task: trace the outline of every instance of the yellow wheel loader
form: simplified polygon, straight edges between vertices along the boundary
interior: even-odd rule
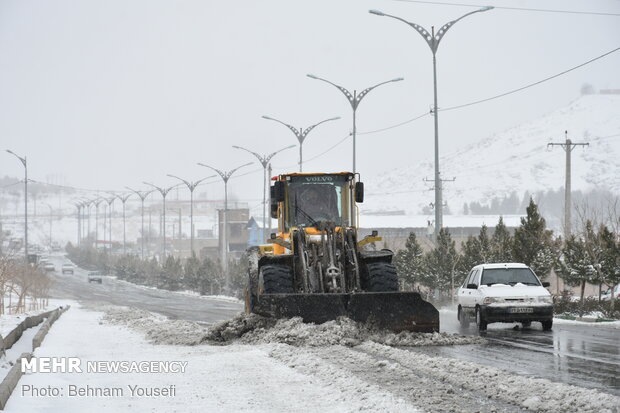
[[[271,187],[270,217],[278,219],[278,232],[271,235],[270,243],[251,249],[248,283],[245,293],[245,312],[278,318],[302,317],[305,322],[321,323],[344,316],[356,321],[369,323],[396,331],[439,332],[439,313],[433,305],[425,301],[415,292],[400,292],[396,270],[392,262],[393,252],[387,249],[377,250],[370,248],[378,238],[376,232],[358,241],[358,203],[363,202],[363,183],[357,180],[358,175],[347,172],[334,173],[293,173],[276,176]]]

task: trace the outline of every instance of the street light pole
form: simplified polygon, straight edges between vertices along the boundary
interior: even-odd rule
[[[112,219],[113,205],[115,198],[116,200],[116,195],[112,193],[112,196],[108,198],[105,199],[108,205],[108,210],[109,226],[108,231],[109,237],[108,242],[109,240],[109,247],[108,249],[110,253],[112,250]]]
[[[212,176],[206,177],[194,182],[188,181],[172,174],[168,174],[168,176],[177,179],[181,181],[186,185],[190,192],[190,256],[193,257],[194,255],[194,235],[193,212],[193,192],[196,187],[202,182],[207,179],[212,178],[217,176],[212,174]]]
[[[51,252],[52,244],[52,224],[53,214],[53,210],[52,206],[47,203],[42,203],[45,205],[49,208],[50,213],[49,218],[50,222],[49,223],[49,244],[50,250]]]
[[[302,154],[303,143],[310,132],[312,130],[317,126],[328,121],[337,120],[341,117],[335,117],[324,120],[308,127],[304,129],[301,127],[298,129],[293,126],[274,118],[267,116],[263,115],[262,118],[269,120],[275,121],[285,126],[291,130],[296,137],[298,141],[300,146],[299,151],[299,162],[300,172],[302,172],[303,152]]]
[[[434,155],[435,167],[434,179],[435,189],[435,236],[437,237],[443,225],[443,213],[442,184],[440,176],[439,161],[439,147],[438,114],[437,82],[436,63],[436,53],[440,43],[446,32],[457,22],[468,16],[476,13],[483,12],[493,9],[493,7],[489,6],[465,14],[462,16],[443,25],[436,33],[433,25],[430,32],[421,26],[403,19],[399,17],[387,14],[377,10],[369,10],[369,13],[380,16],[391,17],[404,23],[416,30],[424,39],[431,50],[433,58],[433,83],[434,103],[433,108],[435,137],[434,142],[435,151]]]
[[[176,185],[166,188],[159,187],[147,182],[143,182],[143,183],[152,187],[158,191],[162,195],[163,199],[163,218],[162,216],[163,221],[162,225],[163,239],[163,258],[165,261],[166,255],[166,197],[170,190],[171,190],[179,185]]]
[[[144,202],[147,196],[155,190],[145,191],[138,191],[128,187],[125,187],[129,190],[138,195],[141,201],[141,259],[144,260],[144,241],[145,237],[144,226]],[[150,242],[150,236],[149,240]],[[150,235],[150,231],[149,234]]]
[[[261,155],[246,148],[233,145],[233,148],[243,150],[255,156],[259,161],[263,167],[264,171],[263,178],[263,213],[261,233],[261,237],[264,242],[265,238],[266,212],[266,197],[267,175],[267,168],[271,159],[277,154],[287,149],[293,148],[296,145],[291,145],[274,152],[270,154]]]
[[[126,205],[125,205],[127,200],[134,194],[132,193],[127,193],[129,194],[120,195],[116,195],[116,196],[122,203],[123,213],[122,211],[123,219],[123,255],[126,255]]]
[[[341,92],[342,92],[352,107],[353,115],[353,127],[352,131],[353,141],[353,173],[356,173],[356,111],[362,99],[372,90],[380,86],[388,83],[401,81],[405,79],[401,77],[382,82],[362,90],[359,95],[355,89],[352,93],[343,87],[323,78],[318,77],[312,74],[307,74],[307,77],[325,82],[337,88]]]
[[[28,179],[27,164],[27,160],[26,156],[21,157],[12,151],[7,149],[6,151],[19,159],[23,165],[25,173],[24,184],[24,233],[25,262],[28,263]]]
[[[75,207],[76,207],[77,211],[77,246],[79,247],[81,243],[82,229],[82,221],[81,210],[83,207],[82,203],[78,202],[72,202]]]
[[[223,216],[223,228],[222,233],[220,236],[222,240],[222,248],[221,252],[222,268],[226,276],[226,289],[229,290],[230,284],[230,278],[228,272],[228,252],[227,221],[228,202],[227,189],[227,183],[231,176],[239,169],[252,164],[251,162],[235,168],[229,171],[222,171],[202,163],[198,163],[198,165],[209,168],[217,173],[223,179],[225,190],[225,202]]]
[[[95,214],[95,249],[97,249],[98,237],[98,212],[99,204],[104,200],[101,198],[92,201],[95,206],[96,209]]]

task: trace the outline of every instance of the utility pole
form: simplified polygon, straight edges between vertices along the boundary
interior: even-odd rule
[[[434,179],[430,180],[425,178],[423,181],[428,182],[438,183],[441,187],[442,191],[439,192],[443,192],[443,182],[454,182],[456,179],[456,177],[451,178],[453,179],[449,179],[445,180],[440,178],[438,181]],[[434,242],[436,242],[439,235],[439,230],[440,232],[441,228],[437,229],[437,223],[435,220],[434,231],[434,235],[435,239]],[[443,202],[443,197],[441,197],[442,201],[441,208],[443,211],[443,208],[447,206],[447,202]],[[437,210],[436,205],[438,204],[434,203],[431,203],[430,206],[434,208],[436,213]],[[431,189],[431,190],[435,190],[435,194],[437,194],[437,192],[436,187]],[[443,219],[442,221],[442,228],[443,226]]]
[[[565,190],[564,221],[565,239],[568,239],[571,233],[571,210],[572,206],[571,201],[571,154],[573,149],[578,146],[589,146],[589,142],[581,143],[573,143],[568,137],[568,132],[565,131],[565,143],[549,143],[547,147],[557,146],[561,146],[566,155],[565,168],[566,166],[565,177]]]
[[[280,123],[290,129],[296,137],[298,141],[300,146],[299,151],[299,171],[302,172],[303,154],[303,144],[308,134],[317,126],[321,124],[326,122],[340,119],[340,117],[335,117],[324,120],[308,127],[304,129],[302,127],[298,128],[283,122],[277,119],[263,115],[262,118]]]

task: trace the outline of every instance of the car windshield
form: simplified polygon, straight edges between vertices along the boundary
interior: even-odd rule
[[[485,285],[502,284],[513,285],[517,283],[521,283],[527,285],[532,285],[539,286],[540,283],[532,271],[528,268],[498,268],[496,269],[484,269],[482,275],[481,284]]]
[[[290,201],[289,220],[289,226],[317,226],[318,221],[331,221],[336,223],[336,225],[342,225],[342,199],[343,191],[347,182],[347,176],[343,175],[339,175],[331,176],[327,175],[325,176],[305,176],[297,177],[289,182],[288,191]]]

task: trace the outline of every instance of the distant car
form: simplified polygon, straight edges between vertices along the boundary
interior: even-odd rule
[[[97,282],[100,284],[102,284],[102,277],[101,273],[97,272],[89,272],[87,276],[88,280],[89,283],[93,282]]]
[[[607,301],[611,299],[611,288],[608,288],[601,296],[601,300],[603,300]],[[617,284],[615,288],[615,300],[620,300],[620,284]]]
[[[527,265],[518,263],[479,264],[472,269],[457,292],[457,298],[458,304],[457,315],[462,327],[467,328],[471,320],[475,320],[477,326],[480,331],[486,330],[489,323],[498,322],[519,322],[528,327],[532,321],[541,322],[544,331],[551,330],[553,319],[553,304],[551,295],[545,287],[549,286],[548,282],[541,283],[539,279]]]
[[[49,262],[45,262],[43,265],[43,269],[47,272],[51,271],[55,271],[55,267],[53,263]]]
[[[64,263],[66,264],[63,264],[61,270],[63,275],[64,274],[74,274],[74,267],[73,265],[69,263]]]

